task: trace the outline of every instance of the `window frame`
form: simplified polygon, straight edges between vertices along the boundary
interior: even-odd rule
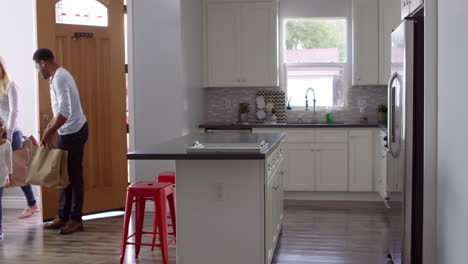
[[[316,111],[325,110],[325,108],[330,108],[334,110],[340,110],[347,109],[348,105],[347,98],[348,91],[351,85],[351,72],[352,68],[351,59],[352,49],[351,21],[349,17],[338,16],[340,17],[292,17],[283,19],[281,34],[282,34],[282,63],[284,68],[283,71],[282,81],[287,101],[288,99],[288,67],[343,67],[344,77],[344,92],[345,98],[343,106],[318,106]],[[286,24],[290,21],[297,21],[299,20],[309,21],[312,20],[344,20],[346,24],[345,52],[346,50],[344,61],[340,62],[315,62],[293,63],[286,63],[286,40],[287,36],[286,31]],[[291,109],[295,111],[301,111],[305,110],[305,107],[301,106],[291,106]]]

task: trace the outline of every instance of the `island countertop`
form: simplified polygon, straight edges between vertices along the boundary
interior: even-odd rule
[[[127,153],[127,159],[132,160],[253,160],[264,159],[270,155],[279,144],[286,134],[282,133],[268,133],[246,134],[211,134],[195,133],[184,136],[159,144],[149,145],[140,149]],[[259,143],[263,141],[268,142],[268,146],[262,153],[226,152],[191,152],[186,149],[195,141],[203,143]]]

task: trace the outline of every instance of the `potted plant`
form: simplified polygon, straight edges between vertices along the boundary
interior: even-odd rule
[[[248,113],[250,112],[249,107],[249,103],[245,102],[243,102],[239,104],[239,122],[242,123],[247,123],[248,121]]]
[[[384,124],[387,122],[387,105],[383,104],[379,104],[377,107],[377,112],[378,122]]]

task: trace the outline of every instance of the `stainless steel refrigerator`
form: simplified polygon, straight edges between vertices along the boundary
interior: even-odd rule
[[[395,263],[415,264],[421,263],[422,245],[422,216],[423,182],[424,108],[423,104],[424,100],[424,17],[419,17],[406,19],[392,32],[391,43],[391,77],[388,83],[388,97],[387,152],[387,179],[399,181],[402,198],[398,201],[393,202],[393,193],[389,190],[384,190],[386,200],[398,207],[401,205],[401,248],[389,246],[389,254],[395,259]]]

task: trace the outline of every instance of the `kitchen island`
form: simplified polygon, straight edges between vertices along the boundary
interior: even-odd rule
[[[251,263],[271,263],[281,229],[283,214],[283,202],[282,179],[285,173],[283,160],[285,149],[282,144],[284,133],[268,133],[264,134],[228,134],[224,135],[192,134],[157,145],[149,146],[143,149],[128,153],[128,159],[149,160],[175,160],[176,164],[177,260],[178,264],[195,264],[218,263],[228,264]],[[188,149],[195,141],[203,145],[217,146],[212,150]],[[263,146],[259,152],[245,147],[254,145]]]

